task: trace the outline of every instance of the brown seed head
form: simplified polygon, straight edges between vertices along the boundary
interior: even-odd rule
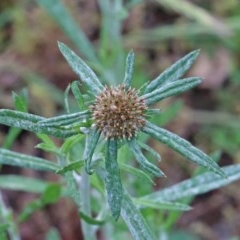
[[[114,139],[118,139],[125,138],[130,139],[137,134],[138,130],[142,128],[145,123],[144,116],[144,112],[147,108],[145,101],[138,96],[139,92],[132,88],[125,89],[125,85],[121,85],[116,87],[106,87],[96,98],[94,104],[90,106],[92,113],[92,117],[98,129],[108,138]]]

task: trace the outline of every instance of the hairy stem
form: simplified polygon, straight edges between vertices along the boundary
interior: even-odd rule
[[[4,222],[5,220],[7,224],[11,218],[11,225],[12,226],[8,227],[8,232],[10,240],[20,240],[19,232],[18,231],[17,227],[12,218],[12,214],[11,213],[7,208],[5,205],[4,201],[3,201],[1,193],[0,194],[0,220]],[[0,237],[2,237],[1,234]]]
[[[83,168],[81,176],[81,180],[79,184],[79,187],[80,189],[83,194],[81,194],[81,211],[85,214],[89,216],[91,215],[90,195],[90,181],[89,176],[85,171]],[[91,240],[96,240],[96,238],[95,231],[92,226],[83,220],[81,218],[81,224],[84,237],[84,239]]]

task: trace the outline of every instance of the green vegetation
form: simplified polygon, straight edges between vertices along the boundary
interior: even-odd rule
[[[0,123],[8,128],[0,149],[0,163],[3,168],[8,165],[36,170],[40,172],[49,172],[58,177],[58,182],[39,178],[15,174],[0,174],[0,190],[23,191],[35,194],[36,198],[26,203],[25,207],[16,216],[11,208],[7,206],[0,191],[0,240],[20,239],[20,225],[29,220],[33,214],[63,199],[71,199],[75,204],[84,239],[95,240],[100,232],[102,239],[130,239],[143,240],[166,239],[199,239],[188,231],[176,231],[176,223],[184,212],[193,211],[191,204],[196,196],[220,188],[240,179],[240,166],[237,159],[239,152],[239,118],[236,114],[240,107],[236,104],[239,94],[239,71],[237,61],[239,28],[238,24],[240,12],[234,12],[238,1],[220,2],[218,8],[214,4],[202,8],[186,1],[172,0],[158,0],[152,3],[181,17],[180,21],[174,24],[122,33],[122,26],[132,11],[143,5],[144,1],[98,0],[100,12],[99,36],[97,42],[90,41],[77,22],[76,9],[60,0],[35,0],[34,9],[43,9],[39,16],[47,18],[46,12],[52,19],[43,24],[47,31],[58,26],[63,33],[58,43],[59,49],[66,61],[60,66],[68,71],[72,70],[77,74],[78,80],[72,78],[64,91],[59,90],[34,71],[13,62],[5,63],[0,69],[0,73],[8,68],[24,80],[23,89],[13,89],[12,95],[13,111],[4,90],[0,88],[1,97]],[[34,30],[40,40],[26,30],[27,21],[23,18],[21,7],[30,3],[19,3],[10,7],[3,6],[4,11],[0,15],[0,29],[10,21],[15,23],[15,34],[12,41],[14,50],[23,49],[35,49],[42,40],[57,48],[57,42],[50,37],[41,37],[38,31]],[[207,87],[200,77],[184,77],[191,67],[203,66],[194,64],[197,58],[205,57],[202,61],[209,61],[208,55],[220,52],[224,47],[232,65],[231,72],[227,68],[219,78],[228,74],[229,80],[226,89],[214,86],[214,79]],[[153,138],[169,147],[191,162],[199,166],[193,171],[190,164],[179,161],[177,169],[187,168],[189,178],[162,189],[155,188],[155,182],[164,181],[168,171],[164,162],[168,162],[167,155],[160,156],[152,145]],[[159,109],[159,104],[170,97],[178,95],[203,84],[207,90],[214,89],[214,97],[219,102],[213,111],[201,110],[201,101],[198,110],[185,109],[183,102],[177,99],[164,109],[164,105]],[[194,138],[195,145],[201,145],[207,141],[208,151],[214,152],[210,157],[190,142],[165,128],[166,124],[178,117],[179,114],[185,122],[192,122],[203,125]],[[155,70],[147,71],[157,66],[154,57],[149,61],[146,54],[129,49],[141,48],[156,52],[166,53],[169,39],[174,42],[172,47],[178,54],[178,60],[164,63],[166,70],[161,67],[161,74]],[[35,147],[47,155],[34,156],[16,151],[12,149],[24,130],[35,135],[38,142]],[[211,7],[220,11],[232,11],[232,16],[220,21],[211,12]],[[233,162],[221,168],[220,155],[216,148],[232,157]],[[52,226],[44,238],[49,239],[61,239],[61,232]],[[7,43],[2,41],[0,47],[1,51],[7,47]],[[60,67],[56,64],[53,69],[56,74]],[[158,76],[151,80],[151,72]],[[197,72],[201,77],[201,69],[192,71]],[[32,42],[26,42],[25,38],[32,39]],[[198,41],[201,36],[204,41]]]

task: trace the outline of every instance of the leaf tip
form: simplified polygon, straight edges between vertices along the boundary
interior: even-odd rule
[[[58,41],[57,40],[58,47],[61,48],[64,44],[62,42]]]
[[[195,56],[196,59],[199,55],[201,51],[201,49],[197,49],[191,52],[191,54]]]
[[[163,171],[161,171],[158,167],[158,173],[155,175],[158,177],[162,177],[167,178],[167,177]]]
[[[197,85],[202,83],[204,79],[202,77],[198,77],[196,78],[197,82]]]
[[[128,54],[129,56],[134,57],[134,53],[133,49],[131,49]]]

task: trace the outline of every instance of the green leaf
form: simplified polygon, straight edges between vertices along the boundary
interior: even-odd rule
[[[34,178],[19,176],[13,175],[1,175],[0,178],[0,188],[3,189],[15,190],[22,191],[30,192],[35,193],[43,193],[49,184],[48,182],[38,179],[34,179]]]
[[[22,130],[18,128],[13,127],[10,127],[9,131],[8,129],[8,133],[4,140],[4,143],[2,144],[2,148],[9,149],[10,149],[19,135],[20,134]]]
[[[78,105],[81,110],[85,110],[86,108],[84,101],[83,95],[82,94],[79,88],[79,81],[75,81],[71,83],[71,89],[74,96]]]
[[[146,116],[149,117],[156,115],[158,115],[162,112],[161,111],[160,109],[147,109],[146,111],[145,109]]]
[[[192,209],[193,208],[185,204],[173,202],[163,201],[156,201],[153,199],[147,199],[147,200],[143,198],[137,198],[133,200],[134,203],[141,206],[142,207],[147,208],[145,207],[150,208],[162,210],[177,211],[188,211]]]
[[[43,194],[40,199],[42,201],[43,205],[50,204],[57,202],[58,200],[61,196],[61,186],[58,184],[49,184],[47,188],[45,190]]]
[[[60,153],[58,148],[56,146],[52,146],[45,143],[40,143],[36,145],[35,148],[37,148],[41,149],[46,152],[50,152],[58,154]]]
[[[83,167],[84,165],[84,161],[82,160],[78,161],[75,161],[71,163],[56,171],[57,174],[61,174],[65,173],[69,171],[78,170],[78,169]]]
[[[82,219],[86,222],[91,225],[99,225],[99,226],[104,224],[106,221],[100,220],[95,219],[85,214],[81,211],[79,211],[79,215],[81,218]]]
[[[128,141],[129,146],[133,153],[136,159],[141,166],[143,170],[149,173],[155,175],[153,176],[162,177],[166,175],[157,167],[149,162],[145,157],[141,151],[141,150],[136,140],[134,139]]]
[[[126,223],[132,235],[134,240],[153,240],[155,239],[152,234],[145,220],[136,206],[132,201],[130,196],[126,193],[124,193],[122,202],[122,206],[121,215],[124,220]]]
[[[57,137],[64,138],[80,133],[80,131],[78,128],[64,129],[56,127],[47,127],[40,124],[38,122],[45,120],[47,120],[45,118],[31,114],[12,110],[5,109],[1,109],[0,112],[0,123],[9,126],[19,128],[33,132],[38,133],[40,133]]]
[[[230,166],[224,167],[222,169],[227,178],[223,178],[220,176],[210,172],[205,173],[187,180],[181,182],[165,189],[141,197],[146,200],[150,199],[156,201],[176,201],[186,197],[190,197],[205,193],[218,188],[222,187],[240,179],[240,164],[235,164]]]
[[[154,185],[155,184],[149,175],[147,174],[143,171],[139,169],[126,164],[120,164],[120,168],[131,173],[131,174],[136,176],[137,177],[142,181],[146,181]]]
[[[122,202],[122,198],[123,192],[120,174],[118,165],[117,160],[117,140],[108,140],[107,145],[107,150],[105,164],[106,171],[105,182],[108,195],[108,202],[113,216],[116,221],[119,217],[121,210]]]
[[[145,132],[150,135],[154,137],[161,142],[167,145],[185,157],[189,160],[203,166],[212,171],[222,176],[222,177],[226,177],[224,173],[218,165],[212,159],[199,149],[198,149],[191,144],[191,143],[175,134],[168,131],[164,129],[158,127],[151,123],[147,121],[145,127],[143,128],[143,132]]]
[[[134,59],[134,52],[131,50],[128,54],[127,58],[126,59],[125,76],[123,82],[123,83],[126,87],[128,89],[131,85],[131,83],[133,75]]]
[[[76,122],[80,122],[85,120],[90,117],[89,111],[82,111],[84,112],[79,112],[75,113],[67,114],[59,116],[46,119],[43,120],[38,123],[45,127],[51,127],[66,126]]]
[[[59,42],[58,45],[61,52],[65,58],[72,69],[80,78],[89,88],[95,94],[99,94],[101,90],[105,89],[99,80],[96,75],[86,63],[79,57],[69,48],[64,44]]]
[[[28,108],[28,92],[26,88],[25,88],[21,90],[20,94],[18,94],[14,92],[12,92],[12,97],[14,102],[14,106],[16,109],[17,110],[21,112],[27,112]],[[21,129],[13,127],[10,127],[10,128],[2,146],[2,148],[10,149],[21,132]]]
[[[81,134],[77,134],[79,135],[75,135],[70,137],[65,140],[60,149],[60,150],[62,154],[66,154],[70,152],[72,150],[73,146],[80,142],[81,141],[85,138],[85,135]]]
[[[14,103],[14,107],[15,105],[16,110],[23,112],[27,112],[28,108],[28,94],[26,89],[23,89],[20,96],[19,94],[18,94],[14,92],[13,91],[12,96]]]
[[[58,154],[60,153],[59,149],[51,139],[47,135],[43,134],[37,134],[38,138],[40,138],[43,142],[44,143],[40,143],[35,146],[35,147],[43,150],[48,152],[52,152]]]
[[[92,158],[98,142],[100,135],[100,133],[93,125],[89,130],[88,134],[87,132],[86,143],[84,155],[85,163],[85,169],[88,174],[92,174],[93,172],[92,165],[91,167]]]
[[[70,87],[70,83],[65,90],[64,93],[63,97],[64,101],[64,105],[65,109],[68,114],[71,112],[69,105],[69,101],[68,97],[71,86]]]
[[[6,109],[1,109],[0,112],[0,117],[1,117],[0,119],[5,117],[9,117],[16,118],[20,120],[23,120],[28,121],[34,123],[36,123],[40,121],[46,119],[43,117],[39,116],[27,113],[26,113],[19,111],[12,110]]]
[[[170,82],[147,94],[145,94],[141,97],[145,99],[147,105],[150,105],[159,101],[163,99],[171,96],[180,94],[196,86],[202,82],[201,78],[195,77],[189,77],[191,78],[187,78],[172,82]]]
[[[90,60],[96,63],[97,59],[97,58],[95,54],[93,45],[91,43],[85,34],[75,20],[73,19],[71,14],[63,4],[62,1],[56,0],[37,0],[38,4],[43,7],[59,26],[63,31],[66,35],[78,48],[83,55]]]
[[[157,78],[150,82],[145,91],[145,94],[151,93],[151,92],[156,90],[157,89],[162,85],[166,83],[169,83],[177,80],[182,77],[193,64],[199,54],[200,50],[196,50],[191,52],[179,60],[167,69],[157,77]]]
[[[43,207],[43,206],[42,202],[39,199],[29,202],[28,203],[26,206],[18,216],[18,222],[21,223],[25,221],[35,212]]]
[[[41,158],[31,156],[24,154],[19,153],[0,148],[0,164],[4,164],[33,169],[47,171],[55,172],[58,168],[58,165],[55,163],[45,160]]]
[[[56,146],[53,140],[48,136],[44,134],[37,134],[37,137],[43,141],[41,142],[43,142],[50,146],[54,148],[55,146],[56,148]]]
[[[160,162],[161,161],[161,157],[160,154],[148,145],[142,142],[137,143],[139,144],[141,148],[145,150],[155,158],[156,158],[156,160]]]
[[[213,15],[213,14],[202,7],[199,6],[190,1],[174,0],[155,0],[165,8],[175,12],[181,15],[182,16],[184,16],[190,20],[190,22],[195,22],[197,23],[197,27],[203,27],[203,26],[208,29],[211,33],[211,35],[219,35],[224,38],[225,36],[225,38],[230,35],[231,35],[231,30],[230,26],[224,23],[226,21],[223,21],[214,16]],[[181,36],[185,35],[181,32]]]

